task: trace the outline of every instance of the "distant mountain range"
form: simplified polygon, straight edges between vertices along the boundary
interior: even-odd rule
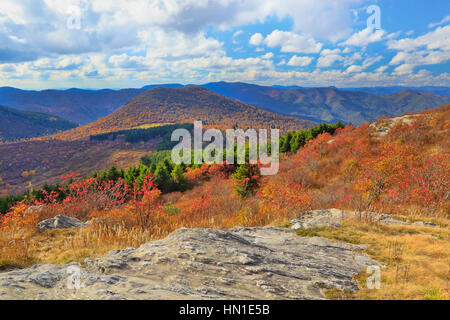
[[[373,121],[384,115],[391,116],[397,116],[407,112],[416,112],[450,103],[450,87],[424,87],[416,88],[396,87],[344,88],[338,89],[333,87],[317,88],[305,88],[294,86],[262,86],[244,83],[215,82],[205,84],[201,86],[224,96],[242,101],[260,108],[308,120],[330,122],[338,121],[351,122],[358,125],[365,121]],[[180,84],[165,84],[161,85],[150,85],[139,89],[103,90],[86,90],[80,89],[58,90],[28,91],[7,87],[0,88],[0,104],[19,109],[43,112],[59,116],[81,124],[86,124],[110,114],[147,90],[157,87],[176,88],[187,87]]]
[[[360,91],[376,95],[381,96],[391,95],[402,91],[409,90],[420,91],[432,93],[437,95],[450,96],[450,87],[434,87],[430,86],[418,87],[407,87],[395,86],[393,87],[372,87],[350,88],[341,88],[341,90],[354,91]]]
[[[192,123],[196,120],[202,120],[204,125],[222,129],[236,127],[245,129],[249,127],[254,128],[278,128],[283,131],[300,129],[312,126],[312,122],[260,109],[233,99],[220,95],[200,86],[189,86],[176,88],[156,87],[144,92],[113,113],[94,122],[57,135],[57,138],[72,140],[100,133],[132,128],[146,124],[157,123]]]
[[[77,124],[52,115],[27,111],[23,111],[1,106],[0,107],[0,141],[8,141],[34,137],[55,133],[59,131],[69,130],[77,126]]]
[[[450,96],[450,87],[434,87],[432,86],[414,87],[392,86],[390,87],[365,87],[345,88],[329,87],[331,88],[348,91],[357,91],[364,92],[376,95],[381,96],[391,95],[402,91],[409,90],[422,91],[431,93],[439,95]],[[296,86],[284,86],[274,85],[273,88],[284,89],[311,89],[311,88]]]
[[[219,82],[207,84],[203,86],[217,93],[272,111],[314,121],[334,122],[338,121],[351,122],[358,125],[366,121],[374,121],[384,115],[391,116],[398,116],[408,112],[416,112],[450,103],[450,97],[438,95],[432,93],[413,90],[404,90],[388,96],[380,96],[360,91],[351,91],[332,88],[310,88],[292,89],[260,86],[243,83],[232,83]]]
[[[108,89],[100,90],[87,90],[79,89],[57,90],[29,91],[8,87],[2,87],[0,90],[0,105],[4,105],[10,107],[22,110],[42,112],[58,116],[80,124],[85,124],[107,115],[113,112],[141,93],[144,89],[132,89],[112,90]]]

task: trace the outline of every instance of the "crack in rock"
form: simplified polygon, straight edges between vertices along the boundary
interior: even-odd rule
[[[320,238],[306,238],[297,236],[292,229],[271,227],[253,228],[236,227],[228,230],[196,229],[179,229],[164,239],[146,243],[136,249],[112,250],[105,258],[87,258],[84,267],[73,263],[65,266],[47,265],[36,265],[30,268],[0,273],[0,299],[206,299],[324,299],[320,288],[335,288],[354,291],[359,289],[353,277],[364,271],[368,266],[379,265],[361,251],[362,247],[345,243],[333,242]],[[68,268],[79,268],[80,286],[68,288],[69,278],[73,275]]]

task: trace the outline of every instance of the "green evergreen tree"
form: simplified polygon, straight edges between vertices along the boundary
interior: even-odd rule
[[[184,191],[186,190],[188,185],[187,181],[184,176],[184,170],[182,166],[180,165],[176,165],[172,171],[171,175],[171,179],[175,188],[179,191]]]
[[[170,186],[170,175],[168,170],[165,164],[161,162],[161,163],[158,164],[154,173],[154,178],[157,185],[163,192],[167,192]]]
[[[249,195],[253,194],[259,186],[260,173],[259,169],[257,165],[247,164],[238,166],[233,177],[236,181],[235,186],[235,190],[243,199]]]

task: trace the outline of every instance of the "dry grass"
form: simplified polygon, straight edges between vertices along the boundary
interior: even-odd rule
[[[338,228],[324,228],[308,231],[299,231],[299,236],[318,236],[334,240],[357,244],[367,244],[366,254],[383,265],[381,272],[381,290],[368,289],[365,282],[368,276],[365,272],[356,277],[360,286],[360,291],[356,293],[343,292],[332,290],[327,292],[327,298],[335,299],[449,299],[450,279],[450,242],[449,221],[441,218],[433,220],[440,225],[439,227],[395,226],[356,220],[347,220]],[[4,234],[0,236],[1,251],[0,269],[9,269],[17,267],[26,267],[36,263],[64,264],[73,261],[83,263],[85,258],[104,256],[109,250],[136,247],[148,241],[162,238],[172,231],[171,229],[162,230],[158,233],[136,229],[124,228],[120,226],[112,227],[101,225],[94,225],[88,228],[40,232],[35,230],[24,231],[12,237]],[[199,220],[195,227],[230,227],[234,223],[227,216],[216,216]],[[273,219],[272,224],[283,225],[280,219]],[[261,225],[256,221],[244,224],[251,226]],[[182,225],[175,223],[171,226],[176,229]],[[411,216],[404,219],[411,220]]]
[[[366,285],[367,273],[363,273],[357,277],[361,290],[354,294],[341,292],[334,290],[328,291],[328,297],[334,299],[373,299],[377,300],[396,299],[450,299],[450,233],[448,227],[393,226],[355,220],[346,220],[340,228],[323,228],[315,230],[298,232],[303,236],[318,236],[338,241],[343,241],[356,244],[367,244],[367,254],[375,260],[383,264],[381,271],[381,288],[369,290]],[[438,224],[448,226],[448,220],[439,219]]]
[[[112,229],[107,229],[100,227],[88,227],[90,228],[78,229],[56,230],[41,232],[33,230],[29,230],[14,240],[8,236],[0,235],[0,244],[2,244],[0,251],[0,270],[22,267],[28,267],[36,263],[43,264],[63,264],[75,261],[83,264],[85,258],[90,257],[100,257],[106,255],[107,252],[114,249],[123,249],[129,247],[136,247],[153,239],[150,233],[137,230],[126,230],[119,227]]]

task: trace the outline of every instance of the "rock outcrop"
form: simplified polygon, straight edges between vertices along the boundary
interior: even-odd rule
[[[416,119],[418,115],[403,115],[405,116],[396,117],[388,119],[385,119],[371,124],[370,127],[375,129],[375,131],[374,136],[378,139],[380,139],[386,136],[395,125],[400,122],[409,125]]]
[[[53,218],[47,219],[40,222],[36,225],[36,228],[43,231],[55,229],[79,228],[84,227],[87,225],[87,224],[75,218],[65,216],[61,215],[58,215]]]
[[[339,227],[344,219],[350,218],[354,218],[372,222],[376,222],[391,225],[410,225],[421,226],[436,227],[434,223],[419,221],[412,223],[407,222],[395,219],[395,216],[387,214],[381,214],[373,212],[363,211],[361,212],[336,209],[322,209],[320,210],[313,210],[304,212],[295,219],[290,221],[292,229],[296,230],[300,229],[304,230],[308,230],[325,227]]]
[[[363,247],[337,242],[333,242],[317,237],[306,238],[297,236],[291,229],[274,227],[252,228],[237,227],[229,230],[195,229],[179,229],[162,240],[146,243],[136,249],[132,248],[111,251],[106,258],[90,258],[85,260],[85,265],[71,264],[63,266],[49,265],[37,265],[27,269],[16,270],[0,274],[0,299],[323,299],[322,288],[337,288],[343,290],[358,290],[357,283],[351,278],[364,271],[368,266],[379,265],[361,252]]]

